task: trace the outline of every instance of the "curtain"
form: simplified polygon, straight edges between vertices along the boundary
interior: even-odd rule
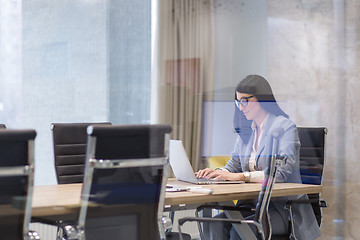
[[[202,116],[202,105],[205,92],[212,92],[214,79],[214,39],[213,0],[158,0],[156,8],[154,51],[152,79],[153,84],[152,93],[152,123],[160,123],[171,124],[173,128],[172,139],[177,139],[182,140],[194,170],[198,169],[201,156]]]

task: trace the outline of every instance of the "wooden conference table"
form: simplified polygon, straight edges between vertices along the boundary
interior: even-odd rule
[[[60,185],[36,186],[34,188],[32,206],[32,217],[71,215],[76,214],[80,204],[81,184],[64,184]],[[186,191],[187,192],[167,192],[165,198],[165,205],[177,206],[182,205],[193,205],[211,202],[226,202],[235,199],[256,199],[261,189],[261,184],[248,183],[244,184],[227,184],[205,185],[201,187],[205,188],[209,188],[213,189],[213,194],[209,195],[205,194]],[[318,193],[322,191],[322,186],[316,185],[297,184],[289,183],[276,183],[273,189],[272,196],[274,197],[294,195],[303,194]],[[175,179],[169,179],[167,183],[176,186],[197,186],[195,185],[178,181]]]

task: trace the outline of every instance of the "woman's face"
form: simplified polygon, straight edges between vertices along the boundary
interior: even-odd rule
[[[254,120],[259,113],[262,109],[256,97],[250,94],[236,92],[236,100],[237,98],[236,104],[240,110],[244,113],[245,117],[249,120]]]

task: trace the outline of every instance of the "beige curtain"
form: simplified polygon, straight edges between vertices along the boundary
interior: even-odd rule
[[[202,106],[204,93],[213,88],[214,68],[213,4],[212,0],[158,0],[155,23],[155,31],[153,71],[152,108],[152,122],[171,124],[173,128],[172,139],[179,139],[183,141],[186,150],[194,169],[198,169],[201,152],[202,120]]]

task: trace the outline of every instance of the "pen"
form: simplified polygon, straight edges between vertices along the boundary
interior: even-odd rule
[[[198,187],[179,187],[171,185],[166,185],[166,187],[170,192],[183,191],[188,191],[196,193],[208,194],[209,195],[213,193],[213,189]]]

